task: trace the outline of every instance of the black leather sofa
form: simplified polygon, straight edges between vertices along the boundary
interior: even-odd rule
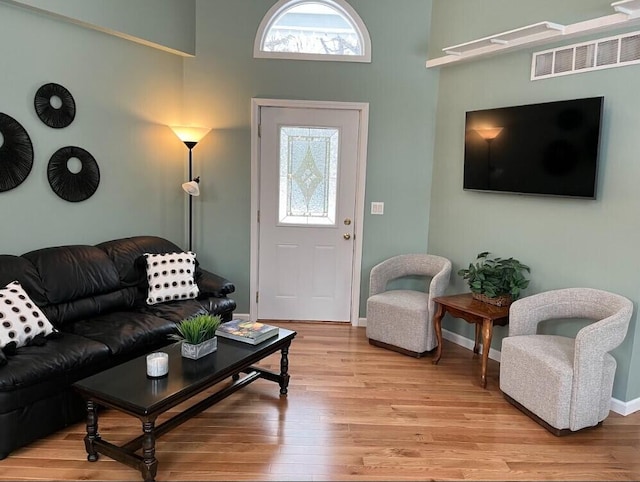
[[[0,367],[0,459],[5,458],[11,451],[82,419],[86,413],[83,401],[71,388],[71,384],[87,376],[171,343],[167,336],[175,330],[175,323],[204,310],[230,321],[236,302],[226,296],[236,290],[230,281],[196,266],[195,279],[200,292],[198,298],[146,305],[147,287],[145,253],[157,254],[183,251],[165,238],[142,236],[109,241],[93,246],[81,245],[54,247],[33,251],[20,256],[0,255],[0,289],[16,279],[59,332],[47,337],[45,344],[19,347],[11,356],[4,356],[6,363]]]

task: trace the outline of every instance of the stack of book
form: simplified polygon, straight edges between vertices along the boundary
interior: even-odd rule
[[[217,336],[228,338],[239,341],[255,345],[260,343],[268,339],[278,335],[278,327],[258,322],[244,320],[235,319],[221,324],[216,331]]]

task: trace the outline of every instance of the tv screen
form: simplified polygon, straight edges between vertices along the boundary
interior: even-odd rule
[[[471,190],[595,199],[596,193],[600,131],[603,97],[587,98],[466,112],[463,189]]]

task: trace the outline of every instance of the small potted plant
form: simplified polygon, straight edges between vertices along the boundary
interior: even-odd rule
[[[525,278],[524,272],[530,273],[530,268],[514,258],[502,259],[504,258],[491,257],[489,252],[478,253],[475,264],[470,262],[468,269],[459,269],[458,275],[466,280],[474,298],[484,302],[500,306],[507,306],[514,300],[519,298],[522,290],[528,286],[529,280]]]
[[[198,359],[217,350],[217,339],[215,333],[222,320],[219,315],[203,314],[198,314],[194,316],[186,319],[177,324],[177,333],[170,335],[171,339],[182,341],[181,350],[181,356],[192,359]]]

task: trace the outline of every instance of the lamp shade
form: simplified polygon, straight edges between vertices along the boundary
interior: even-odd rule
[[[170,127],[179,139],[185,142],[197,143],[209,133],[211,129],[204,127],[178,126],[170,126]]]
[[[183,190],[191,196],[199,196],[200,193],[199,188],[199,177],[191,181],[183,183],[182,186]]]
[[[481,128],[475,129],[475,130],[483,139],[488,141],[494,139],[500,134],[503,129],[503,127],[492,127],[488,128]]]

